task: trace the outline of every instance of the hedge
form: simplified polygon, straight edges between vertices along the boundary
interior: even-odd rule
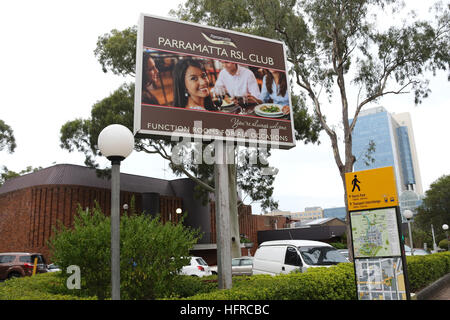
[[[32,277],[13,278],[0,283],[0,300],[95,300],[98,298],[94,296],[80,296],[80,290],[70,290],[66,288],[64,278],[57,273],[45,273],[43,274],[38,274]]]
[[[353,263],[346,263],[328,268],[311,268],[305,273],[294,273],[276,276],[264,275],[245,276],[233,277],[233,287],[228,290],[217,290],[217,276],[202,278],[183,276],[176,280],[172,294],[166,297],[157,297],[161,299],[216,300],[351,300],[356,299],[356,292]],[[17,278],[0,283],[0,300],[94,300],[98,297],[83,295],[82,290],[68,290],[65,285],[65,275],[61,273],[45,273],[31,277]],[[407,256],[407,267],[411,292],[416,292],[450,272],[450,252],[445,252],[424,256]]]
[[[349,300],[356,299],[356,290],[353,264],[345,263],[329,268],[311,268],[305,273],[294,273],[274,276],[266,275],[256,275],[244,278],[240,281],[233,281],[233,287],[228,290],[216,290],[209,293],[202,293],[186,298],[192,300]],[[407,269],[411,292],[417,292],[435,281],[450,272],[450,252],[445,252],[424,256],[407,256]]]
[[[353,265],[349,263],[326,268],[322,267],[318,268],[311,268],[305,273],[293,273],[274,276],[266,275],[256,275],[248,277],[241,277],[240,281],[234,281],[232,289],[226,290],[218,290],[208,293],[204,293],[186,298],[192,300],[350,300],[356,298],[354,274]]]
[[[407,272],[410,284],[410,288],[411,292],[415,292],[419,291],[450,272],[450,252],[442,252],[424,256],[407,256]]]

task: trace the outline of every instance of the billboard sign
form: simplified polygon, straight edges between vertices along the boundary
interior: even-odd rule
[[[141,14],[137,39],[135,100],[134,113],[134,134],[143,137],[171,137],[176,136],[205,139],[217,139],[227,141],[258,144],[287,149],[295,146],[291,99],[286,67],[285,47],[282,42],[231,31],[180,21]]]

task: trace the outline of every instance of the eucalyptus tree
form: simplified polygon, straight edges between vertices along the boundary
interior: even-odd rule
[[[9,153],[13,153],[17,145],[16,144],[15,139],[12,128],[2,120],[0,118],[0,151],[4,150],[6,148]]]
[[[61,127],[60,144],[63,149],[82,152],[85,156],[85,164],[91,167],[100,168],[95,158],[100,155],[97,145],[97,139],[101,130],[108,125],[114,123],[119,123],[133,130],[134,84],[130,81],[123,84],[110,95],[99,101],[92,106],[90,118],[86,119],[79,118],[67,122]],[[133,80],[135,73],[136,27],[134,26],[120,31],[115,29],[110,32],[99,37],[97,42],[97,46],[94,52],[104,72],[108,72]],[[197,183],[196,194],[207,201],[207,192],[214,192],[213,165],[199,164],[186,157],[182,163],[173,162],[172,149],[176,143],[167,139],[145,138],[135,138],[135,151],[158,155],[168,161],[171,169],[177,175],[186,175]],[[254,202],[260,202],[261,209],[266,210],[277,208],[278,204],[272,197],[275,175],[266,174],[269,161],[258,162],[251,165],[248,159],[253,151],[243,151],[236,162],[236,171],[237,186]],[[305,142],[317,142],[320,125],[317,120],[307,114],[305,107],[299,103],[294,104],[295,137]],[[184,151],[191,152],[188,145]],[[270,149],[266,152],[270,156]],[[205,144],[200,147],[205,149]]]
[[[418,104],[429,95],[428,77],[442,70],[448,70],[450,50],[450,21],[449,6],[439,2],[433,5],[435,16],[431,21],[422,20],[411,14],[399,26],[396,18],[405,7],[403,1],[389,0],[229,0],[220,2],[212,0],[188,0],[170,13],[178,18],[218,27],[223,27],[285,41],[291,77],[295,83],[305,104],[313,110],[331,143],[333,157],[342,180],[344,191],[344,200],[346,204],[345,174],[352,171],[356,160],[352,150],[352,133],[362,109],[372,103],[377,103],[385,96],[414,92],[414,103]],[[330,123],[330,110],[340,110],[341,117],[337,126]],[[351,244],[350,237],[346,238],[350,249]],[[347,235],[351,231],[347,223]]]

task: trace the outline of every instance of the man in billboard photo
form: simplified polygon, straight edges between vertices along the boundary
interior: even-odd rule
[[[224,88],[228,93],[230,97],[242,97],[246,95],[248,103],[258,103],[258,99],[257,99],[260,95],[260,90],[255,76],[252,71],[238,64],[230,62],[222,62],[224,69],[221,70],[215,84],[215,89]]]
[[[159,105],[158,99],[152,94],[152,90],[155,89],[157,83],[158,77],[159,72],[157,68],[154,60],[151,56],[149,52],[144,52],[143,57],[143,62],[142,85],[142,103],[146,104],[150,104]]]
[[[200,110],[217,111],[217,109],[214,105],[210,96],[209,81],[205,68],[200,61],[189,58],[183,58],[176,65],[173,72],[173,84],[174,106],[189,109]]]

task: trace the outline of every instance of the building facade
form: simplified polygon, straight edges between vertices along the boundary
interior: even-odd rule
[[[289,218],[289,220],[294,221],[309,221],[322,218],[324,217],[323,213],[323,209],[320,207],[307,207],[306,206],[305,211],[299,212],[283,211],[279,210],[275,210],[264,215],[269,216],[276,216]]]
[[[323,210],[323,217],[326,218],[337,218],[343,220],[341,221],[346,221],[346,208],[344,207],[336,207],[334,208],[327,208]]]
[[[54,233],[54,228],[59,223],[71,228],[78,209],[94,208],[97,203],[105,215],[110,215],[111,192],[110,191],[111,181],[97,176],[95,170],[81,166],[61,164],[6,181],[0,189],[0,252],[40,252],[50,261],[51,255],[47,243]],[[191,253],[205,258],[209,264],[216,264],[215,206],[213,198],[206,204],[194,197],[195,183],[190,179],[165,180],[121,173],[120,182],[120,202],[121,214],[125,213],[122,205],[134,203],[136,212],[153,216],[158,214],[162,222],[171,221],[177,223],[181,218],[175,211],[180,207],[185,217],[183,224],[202,231],[203,235]],[[251,206],[241,205],[238,210],[240,231],[253,245],[242,249],[242,254],[254,253],[257,246],[257,230],[267,230],[283,226],[285,222],[281,217],[274,221],[268,217],[252,215]]]
[[[353,131],[353,153],[356,157],[356,161],[354,165],[354,171],[366,170],[390,166],[394,168],[399,198],[401,198],[403,193],[409,194],[413,192],[419,197],[423,196],[423,190],[419,165],[411,119],[409,113],[392,114],[382,107],[375,107],[361,112],[357,122]],[[376,150],[371,155],[373,162],[368,160],[364,156],[367,152],[372,142]]]

